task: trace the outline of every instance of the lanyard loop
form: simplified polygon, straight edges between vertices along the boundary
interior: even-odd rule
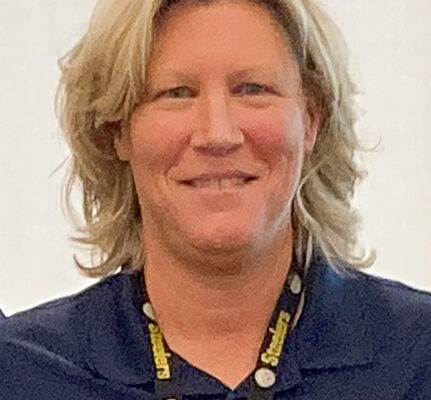
[[[272,400],[274,392],[273,386],[276,380],[278,366],[286,340],[292,328],[294,322],[298,319],[299,303],[304,290],[303,279],[303,270],[299,268],[294,258],[290,267],[281,296],[285,297],[285,305],[280,308],[280,298],[272,315],[267,332],[261,346],[257,363],[253,373],[254,382],[248,392],[248,399],[253,400]],[[148,329],[151,340],[151,344],[156,375],[154,382],[157,400],[181,400],[181,389],[178,385],[172,366],[171,359],[174,355],[166,342],[158,325],[155,320],[146,292],[142,274],[141,280],[144,297],[143,311],[148,318]]]

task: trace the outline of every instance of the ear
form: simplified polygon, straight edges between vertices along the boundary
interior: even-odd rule
[[[306,116],[305,114],[306,130],[304,140],[304,151],[309,154],[311,153],[313,149],[316,142],[318,133],[320,129],[321,119],[321,114],[317,107],[311,102],[309,102],[306,107]]]
[[[130,138],[129,130],[125,124],[121,123],[114,133],[114,147],[116,151],[118,158],[122,161],[130,161],[131,157],[131,150],[132,148]]]

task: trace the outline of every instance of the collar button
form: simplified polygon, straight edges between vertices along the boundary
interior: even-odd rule
[[[156,320],[155,316],[154,311],[150,303],[148,302],[146,302],[142,307],[143,313],[149,318],[154,321],[156,321]]]
[[[254,377],[256,382],[260,387],[264,388],[268,388],[274,385],[274,384],[276,380],[276,374],[271,370],[267,368],[259,368],[255,373]]]

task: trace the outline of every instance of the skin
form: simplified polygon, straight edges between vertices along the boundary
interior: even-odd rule
[[[319,118],[308,106],[303,96],[297,65],[281,32],[267,11],[253,4],[240,1],[228,2],[223,0],[207,5],[180,4],[167,19],[154,47],[148,73],[148,99],[131,115],[130,128],[117,134],[114,141],[119,159],[130,162],[141,207],[144,228],[142,234],[148,256],[143,270],[149,295],[159,324],[170,348],[192,364],[216,377],[233,389],[254,369],[261,343],[290,265],[292,250],[291,205],[299,180],[305,153],[311,151],[315,141]],[[248,171],[260,177],[250,185],[224,194],[186,187],[178,181],[209,171],[229,169]]]

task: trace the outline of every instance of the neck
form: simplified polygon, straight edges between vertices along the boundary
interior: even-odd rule
[[[176,342],[180,347],[180,340],[190,343],[208,342],[209,337],[212,343],[224,344],[242,339],[259,346],[262,340],[286,278],[292,258],[292,234],[290,226],[269,248],[261,250],[252,257],[236,259],[236,267],[219,266],[216,273],[214,269],[193,268],[169,256],[166,252],[156,250],[155,242],[148,246],[152,251],[148,252],[143,272],[145,277],[147,291],[159,325],[170,347]]]

